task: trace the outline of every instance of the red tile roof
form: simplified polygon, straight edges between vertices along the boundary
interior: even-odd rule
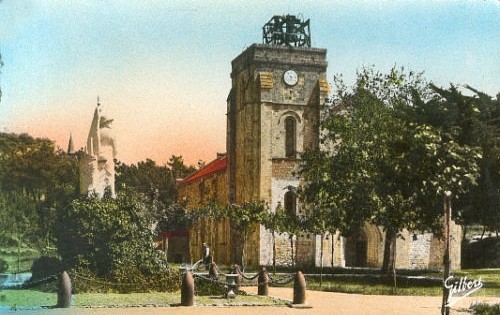
[[[190,176],[184,179],[178,183],[178,186],[182,186],[202,178],[212,174],[222,172],[226,170],[227,164],[227,156],[224,156],[213,161],[197,172]]]

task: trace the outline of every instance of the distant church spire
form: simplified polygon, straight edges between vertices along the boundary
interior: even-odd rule
[[[75,153],[73,139],[72,140],[72,135],[70,132],[70,135],[68,145],[67,153],[69,154],[73,154]]]

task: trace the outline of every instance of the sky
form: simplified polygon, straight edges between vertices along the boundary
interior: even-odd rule
[[[357,69],[367,65],[386,73],[394,66],[423,72],[426,79],[442,87],[468,84],[493,96],[500,92],[500,1],[326,1],[290,0],[286,1],[156,0],[101,0],[0,0],[0,52],[4,65],[0,70],[2,97],[0,104],[0,131],[27,134],[52,139],[65,150],[71,133],[76,149],[85,145],[98,96],[104,111],[114,121],[112,125],[118,147],[118,161],[133,163],[149,158],[163,166],[172,155],[181,155],[188,164],[213,160],[218,152],[225,152],[226,114],[226,99],[231,87],[231,61],[253,43],[262,43],[262,28],[274,15],[293,14],[311,21],[312,47],[327,48],[328,71],[327,78],[331,83],[335,74],[342,74],[347,83],[353,84]]]

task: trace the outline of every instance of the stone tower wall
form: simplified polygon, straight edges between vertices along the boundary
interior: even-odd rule
[[[295,48],[254,44],[232,61],[232,78],[233,84],[229,99],[228,112],[228,123],[229,189],[235,203],[240,203],[251,200],[263,200],[269,203],[273,212],[279,203],[283,204],[283,198],[287,187],[296,187],[301,183],[294,173],[297,167],[299,154],[294,157],[285,157],[285,119],[292,116],[296,124],[296,151],[301,152],[307,147],[311,147],[318,142],[319,105],[326,101],[328,91],[326,81],[326,50],[311,48]],[[267,263],[272,255],[272,235],[261,227],[251,236],[248,250],[258,258],[258,263]],[[298,237],[297,258],[314,264],[315,256],[315,237]],[[285,261],[289,251],[289,240],[287,236],[277,237],[281,260]],[[298,83],[293,86],[286,85],[283,81],[284,72],[291,69],[298,73]]]

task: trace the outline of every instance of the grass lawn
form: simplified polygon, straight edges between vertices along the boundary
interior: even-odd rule
[[[36,306],[51,306],[57,304],[57,297],[55,293],[48,293],[32,290],[2,290],[0,293],[0,306],[5,306],[12,307],[19,306],[17,307]]]
[[[454,277],[461,277],[465,276],[468,279],[477,279],[481,278],[483,283],[483,288],[476,294],[487,296],[500,296],[500,268],[492,268],[490,269],[469,269],[461,270],[455,273]]]
[[[77,307],[122,307],[145,306],[176,306],[180,304],[180,292],[175,293],[153,292],[148,293],[132,293],[128,294],[110,293],[83,293],[74,295],[74,305]],[[57,297],[56,293],[48,293],[31,290],[5,290],[0,292],[0,306],[13,308],[18,307],[34,307],[39,306],[48,307],[56,305],[57,301]],[[252,295],[239,295],[234,299],[226,299],[219,296],[195,296],[195,305],[211,305],[215,306],[230,305],[265,305],[282,306],[286,305],[286,301],[269,297],[264,297]]]
[[[405,277],[397,279],[397,287],[394,291],[392,278],[378,275],[338,275],[334,276],[328,275],[324,276],[321,285],[318,277],[306,277],[307,284],[307,288],[313,290],[320,290],[334,292],[383,295],[428,295],[438,296],[442,294],[442,276],[436,274],[432,277],[439,278],[435,281],[427,281],[420,278]],[[483,283],[483,288],[474,294],[480,296],[500,296],[500,269],[475,269],[473,270],[460,270],[453,273],[455,278],[466,277],[473,280],[481,278]]]

